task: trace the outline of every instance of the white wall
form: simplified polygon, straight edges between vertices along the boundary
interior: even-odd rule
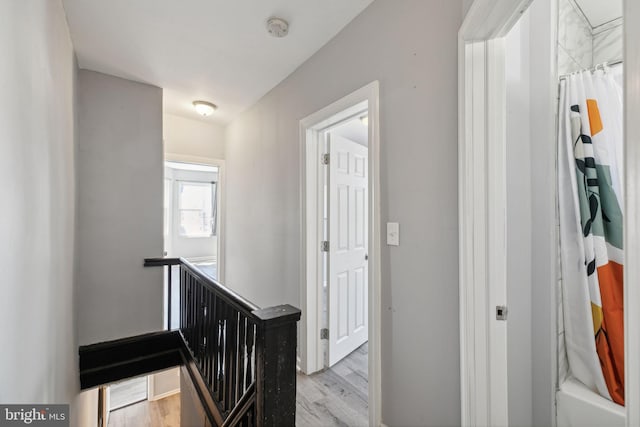
[[[506,159],[507,187],[507,302],[509,313],[507,324],[508,334],[508,366],[509,426],[532,426],[532,308],[531,304],[532,282],[531,278],[532,226],[531,144],[530,109],[530,21],[528,11],[510,32],[506,38],[506,59],[507,129]]]
[[[460,421],[458,289],[457,158],[457,36],[462,14],[462,2],[447,0],[377,0],[331,41],[256,104],[228,126],[226,134],[226,156],[228,176],[227,207],[226,283],[261,306],[289,303],[299,306],[300,279],[300,144],[298,132],[299,120],[374,80],[380,80],[381,130],[381,203],[383,223],[392,220],[401,223],[400,247],[382,248],[383,368],[382,389],[383,421],[390,426],[458,425]]]
[[[623,60],[623,23],[621,18],[599,26],[594,29],[576,4],[574,0],[558,0],[559,17],[558,28],[558,69],[561,76],[607,62]]]
[[[592,28],[583,14],[573,0],[558,0],[559,19],[558,24],[558,58],[559,74],[562,75],[581,70],[590,68],[594,65],[593,60],[593,43]]]
[[[208,158],[221,159],[225,159],[224,127],[212,122],[210,123],[165,113],[163,116],[163,127],[164,149],[165,153]]]
[[[70,403],[78,389],[77,344],[75,333],[73,278],[75,204],[74,168],[75,86],[75,58],[61,2],[57,0],[0,1],[0,89],[2,101],[0,105],[0,179],[3,184],[2,199],[3,212],[0,221],[0,256],[2,260],[0,288],[0,323],[2,327],[2,349],[0,353],[0,403]]]
[[[594,65],[601,64],[605,62],[611,62],[623,60],[623,27],[622,18],[616,22],[614,26],[601,31],[594,31],[593,42],[593,61]]]
[[[80,70],[78,80],[78,217],[77,226],[78,332],[80,345],[125,337],[163,329],[163,274],[161,268],[143,268],[144,257],[162,256],[163,250],[163,182],[162,117],[162,89],[87,70]]]

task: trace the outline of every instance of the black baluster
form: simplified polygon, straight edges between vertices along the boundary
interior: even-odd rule
[[[212,339],[213,347],[212,351],[213,357],[213,365],[212,388],[212,392],[217,396],[218,387],[219,365],[218,357],[220,340],[219,339],[220,328],[219,323],[219,315],[220,311],[219,306],[219,300],[216,294],[214,292],[213,297],[213,312],[211,321],[213,334]]]
[[[225,367],[224,353],[225,339],[225,310],[226,306],[221,300],[220,306],[221,312],[220,310],[219,327],[220,330],[219,335],[218,358],[219,367],[218,376],[218,401],[222,403],[224,401],[225,393],[225,374],[226,376]]]
[[[198,278],[198,293],[199,297],[197,302],[198,310],[198,319],[197,323],[198,339],[198,345],[199,351],[198,364],[202,372],[204,370],[205,354],[205,335],[204,331],[205,321],[205,313],[206,307],[204,303],[206,290]]]
[[[229,323],[227,329],[228,334],[227,341],[227,356],[229,359],[229,371],[227,377],[227,387],[228,391],[227,408],[228,410],[232,409],[236,402],[236,395],[235,391],[237,382],[236,375],[237,374],[236,367],[237,343],[237,324],[238,312],[232,308],[229,311]]]
[[[237,379],[236,395],[240,398],[244,395],[245,388],[244,383],[245,362],[246,332],[246,318],[241,312],[239,315],[238,342],[237,361],[238,372]]]
[[[253,381],[254,368],[255,364],[254,365],[253,351],[255,339],[255,325],[251,321],[247,320],[248,326],[246,340],[247,363],[247,367],[245,384],[245,388],[249,387]]]
[[[168,307],[167,320],[167,330],[171,330],[171,319],[172,297],[172,265],[168,265],[166,266],[167,270],[167,284],[168,282],[167,289]]]
[[[214,347],[213,343],[212,334],[213,327],[212,326],[212,303],[213,294],[211,291],[207,291],[206,296],[206,304],[207,308],[206,317],[206,329],[206,350],[205,348],[206,367],[205,371],[206,371],[205,377],[207,384],[208,388],[212,391],[213,378],[212,371],[212,348]]]
[[[185,300],[186,302],[185,294],[186,278],[186,273],[183,266],[181,264],[180,269],[180,277],[181,275],[180,284],[180,329],[184,331],[185,325],[185,320],[184,316],[185,310]]]

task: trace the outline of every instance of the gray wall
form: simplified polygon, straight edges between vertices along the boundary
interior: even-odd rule
[[[161,256],[163,249],[163,158],[162,135],[162,89],[91,71],[79,70],[78,86],[78,214],[77,229],[78,331],[80,344],[94,343],[162,329],[163,291],[163,270],[156,268],[143,268],[143,258],[153,256]]]
[[[532,426],[532,316],[531,297],[532,289],[531,272],[532,232],[531,223],[532,219],[531,154],[530,99],[530,24],[528,11],[506,37],[507,144],[506,148],[507,176],[507,299],[509,314],[507,326],[508,332],[508,366],[509,426]]]
[[[457,154],[457,34],[462,14],[462,2],[447,0],[377,0],[331,41],[256,104],[228,126],[226,134],[226,156],[228,176],[227,206],[226,283],[261,306],[283,303],[299,305],[300,249],[300,144],[298,132],[299,120],[374,80],[380,80],[381,148],[381,198],[382,222],[398,221],[402,231],[400,247],[382,247],[382,363],[383,421],[390,426],[458,425],[460,420],[458,289]]]
[[[2,349],[0,353],[0,403],[70,403],[78,389],[73,287],[75,200],[74,188],[75,62],[72,46],[61,2],[50,0],[0,1],[0,91],[2,98],[0,105],[0,179],[3,184],[2,199],[3,212],[0,222],[0,256],[2,260],[0,288],[0,323],[2,327]]]

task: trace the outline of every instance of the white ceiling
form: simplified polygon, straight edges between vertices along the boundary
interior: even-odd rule
[[[623,0],[575,0],[578,5],[591,25],[594,28],[619,18],[623,15]]]
[[[155,85],[164,88],[164,112],[201,119],[192,109],[191,102],[197,98],[216,103],[220,107],[208,120],[225,123],[250,106],[286,77],[338,33],[338,32],[374,0],[140,0],[63,0],[73,42],[80,67]],[[266,32],[266,20],[273,16],[284,18],[290,23],[289,37],[280,39],[272,37]]]

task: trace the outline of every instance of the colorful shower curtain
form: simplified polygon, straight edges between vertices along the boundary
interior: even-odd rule
[[[611,70],[597,70],[594,74],[588,71],[574,74],[562,81],[560,89],[559,140],[558,166],[562,292],[566,349],[571,374],[587,386],[619,404],[624,405],[623,278],[623,187],[622,92]]]

